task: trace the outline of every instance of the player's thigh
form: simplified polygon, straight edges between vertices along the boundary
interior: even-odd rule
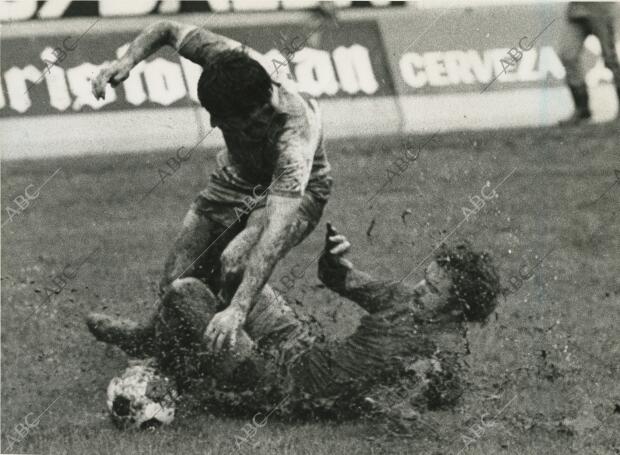
[[[603,58],[606,66],[614,72],[614,76],[618,77],[618,57],[616,52],[614,26],[612,18],[605,17],[603,18],[597,18],[592,24],[593,34],[599,39],[601,46]]]
[[[561,33],[559,55],[564,64],[571,64],[577,62],[581,53],[584,41],[588,34],[588,27],[586,23],[582,21],[567,21],[563,25]]]
[[[220,270],[220,256],[225,247],[238,233],[242,229],[242,225],[238,224],[226,226],[216,221],[208,215],[209,202],[198,198],[191,206],[184,219],[181,229],[165,262],[164,275],[160,284],[160,290],[165,290],[176,278],[193,277],[203,280],[209,284],[217,282],[217,276]]]
[[[318,199],[311,192],[306,192],[302,199],[300,206],[293,221],[289,226],[285,235],[285,243],[284,252],[288,252],[293,247],[300,243],[316,228],[323,214],[326,201]]]

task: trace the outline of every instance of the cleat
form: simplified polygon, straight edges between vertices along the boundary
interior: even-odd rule
[[[114,318],[107,315],[96,313],[90,313],[86,319],[86,323],[89,330],[97,340],[117,346],[130,356],[135,357],[146,357],[151,355],[151,344],[149,340],[152,331],[132,321],[124,319]]]

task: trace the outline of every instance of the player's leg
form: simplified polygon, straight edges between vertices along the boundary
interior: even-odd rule
[[[216,290],[219,283],[220,262],[219,258],[226,245],[243,227],[244,220],[236,220],[227,225],[219,220],[231,218],[227,215],[235,209],[232,205],[208,200],[199,195],[192,204],[183,221],[182,227],[165,261],[163,277],[160,281],[160,298],[165,296],[171,284],[177,279],[187,277],[194,277],[200,279]],[[153,336],[153,329],[157,315],[155,311],[146,321],[140,323],[126,322],[115,328],[116,323],[114,318],[107,320],[104,315],[90,322],[93,327],[99,327],[100,334],[117,332],[116,339],[122,333],[126,333],[126,341],[120,343],[124,346],[125,351],[135,356],[144,352],[132,351],[132,346],[147,345],[140,341]]]
[[[238,342],[233,353],[228,352],[225,356],[216,359],[211,353],[203,337],[206,327],[218,309],[219,303],[216,297],[203,282],[195,278],[189,277],[175,280],[169,285],[152,320],[152,325],[148,331],[131,320],[113,318],[105,315],[92,314],[87,317],[88,328],[98,340],[117,346],[130,356],[143,358],[148,357],[156,358],[160,369],[165,373],[175,377],[180,384],[185,384],[187,380],[208,374],[213,377],[228,380],[238,365],[253,354],[255,344],[243,330],[239,335]]]
[[[204,331],[208,323],[217,310],[218,305],[217,298],[203,282],[193,277],[187,277],[174,280],[161,300],[161,304],[158,310],[157,321],[155,325],[155,337],[159,346],[164,350],[179,350],[193,345],[197,346],[202,344]],[[169,344],[171,349],[166,349]]]
[[[220,268],[219,257],[226,244],[242,229],[244,220],[226,225],[219,220],[234,208],[229,204],[218,204],[199,196],[191,206],[184,219],[182,228],[165,262],[164,275],[160,283],[160,298],[166,297],[172,283],[179,278],[193,276],[212,286],[218,286]],[[128,354],[135,357],[146,357],[153,354],[152,340],[155,335],[154,328],[158,315],[156,311],[143,322],[139,323],[129,320],[120,319],[100,314],[90,314],[87,319],[87,325],[95,337],[101,341],[116,344]]]
[[[263,219],[265,208],[260,208],[254,210],[250,215],[244,229],[233,239],[228,244],[220,256],[221,271],[220,278],[220,296],[224,302],[230,302],[241,281],[245,267],[245,264],[253,248],[258,241],[263,230]]]
[[[217,370],[214,370],[215,360],[204,341],[204,333],[208,324],[213,316],[218,310],[219,303],[216,297],[204,283],[196,278],[188,277],[173,281],[162,300],[155,323],[154,336],[158,361],[162,371],[173,373],[178,379],[185,380],[202,376],[208,373],[215,376],[224,376],[234,370],[237,360],[246,356],[253,348],[253,343],[245,332],[239,333],[239,342],[234,353],[228,353],[226,360],[217,363]]]
[[[615,41],[614,21],[612,17],[601,17],[593,20],[593,34],[598,37],[601,45],[603,59],[606,67],[609,68],[613,75],[619,103],[618,116],[620,118],[620,64],[616,50]]]
[[[155,348],[153,343],[154,329],[152,323],[145,323],[141,324],[128,319],[116,318],[104,314],[96,313],[92,313],[86,316],[86,323],[89,330],[95,337],[99,341],[118,346],[122,350],[131,357],[142,358],[151,357],[155,355]]]
[[[86,319],[87,325],[92,334],[100,341],[116,345],[129,355],[133,357],[160,357],[160,352],[169,352],[180,351],[200,343],[204,331],[208,322],[217,309],[217,301],[213,294],[203,282],[195,278],[181,278],[173,281],[167,288],[154,315],[149,324],[142,325],[128,319],[115,318],[110,316],[96,313],[89,314]]]
[[[591,117],[591,113],[589,107],[589,99],[584,76],[580,63],[580,58],[584,41],[590,31],[588,20],[568,20],[563,26],[560,42],[561,46],[559,54],[561,60],[566,70],[566,81],[575,104],[575,113],[563,123],[576,123]]]
[[[290,308],[282,296],[277,296],[269,285],[265,286],[248,316],[245,329],[240,332],[233,352],[227,351],[223,355],[213,356],[204,338],[204,333],[208,324],[221,305],[219,301],[204,283],[194,278],[175,279],[162,301],[155,323],[154,343],[156,356],[163,371],[176,374],[178,380],[196,379],[205,375],[232,385],[240,380],[234,376],[240,365],[262,364],[264,360],[256,348],[263,352],[279,352],[291,343],[303,343],[307,346],[313,340],[308,326],[304,324]],[[254,371],[250,367],[247,372]]]
[[[176,279],[190,276],[200,279],[216,290],[219,283],[220,263],[220,255],[226,246],[243,228],[243,220],[236,221],[233,217],[231,222],[227,225],[219,221],[218,213],[232,211],[231,206],[210,201],[199,195],[190,208],[183,221],[183,225],[165,262],[163,276],[160,283],[160,293],[164,293],[169,285]]]

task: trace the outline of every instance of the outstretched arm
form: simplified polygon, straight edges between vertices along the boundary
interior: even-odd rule
[[[165,20],[157,22],[147,27],[136,37],[122,57],[104,66],[92,83],[92,90],[95,97],[99,99],[105,97],[105,88],[108,83],[114,86],[127,79],[131,70],[135,66],[162,47],[168,45],[177,48],[186,35],[196,27],[183,24],[177,22]]]
[[[164,20],[155,23],[145,28],[134,40],[130,45],[122,59],[127,61],[133,67],[161,48],[167,45],[179,49],[181,43],[184,37],[197,27],[192,25],[184,24],[173,21]]]
[[[128,78],[130,72],[136,65],[161,48],[167,45],[176,49],[180,55],[201,66],[205,65],[215,54],[224,50],[242,47],[241,43],[203,28],[164,19],[147,27],[136,37],[122,57],[110,63],[106,64],[93,81],[92,86],[93,93],[97,99],[104,98],[106,84],[110,83],[113,87]],[[249,56],[257,60],[264,66],[268,65],[263,56],[252,48],[244,47]]]
[[[416,294],[416,290],[398,281],[379,280],[372,278],[369,274],[355,269],[352,263],[344,257],[351,245],[343,235],[339,235],[333,227],[328,223],[325,247],[319,261],[318,270],[319,279],[331,290],[355,302],[370,313],[374,313],[391,307],[396,304],[410,301]]]

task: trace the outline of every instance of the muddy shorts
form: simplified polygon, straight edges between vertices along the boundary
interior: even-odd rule
[[[250,183],[242,179],[226,166],[218,169],[211,174],[208,186],[200,193],[195,202],[197,211],[211,219],[227,227],[231,226],[237,222],[244,226],[250,213],[257,209],[264,208],[269,190],[268,186]],[[307,221],[311,231],[318,223],[331,192],[332,178],[326,176],[318,180],[310,181],[303,196],[299,212],[299,217]]]

